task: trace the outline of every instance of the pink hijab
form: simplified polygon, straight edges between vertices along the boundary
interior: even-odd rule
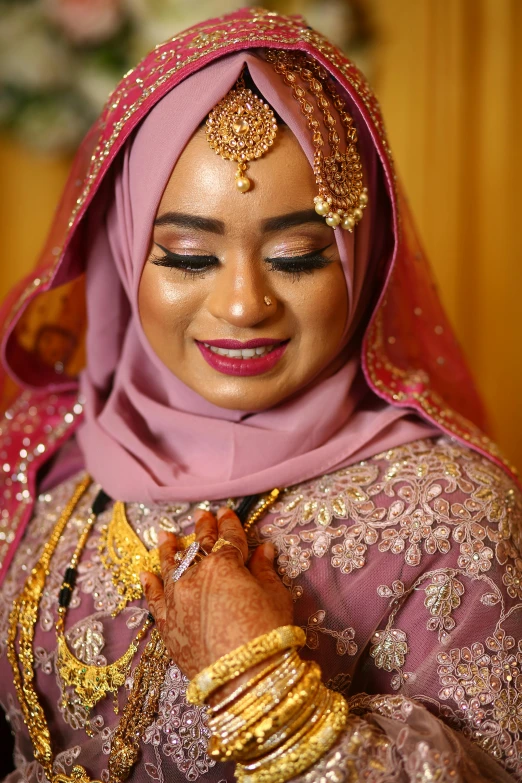
[[[277,486],[288,486],[343,467],[390,448],[438,431],[401,408],[393,407],[371,393],[360,368],[360,345],[346,344],[364,306],[368,304],[372,275],[383,262],[382,253],[390,253],[388,208],[378,158],[368,129],[353,108],[371,202],[354,234],[335,231],[345,272],[350,309],[340,350],[348,353],[343,367],[325,380],[312,384],[274,408],[251,414],[218,408],[188,388],[165,367],[152,350],[142,330],[138,312],[138,286],[159,201],[176,161],[195,130],[215,104],[233,87],[245,63],[256,86],[296,136],[310,162],[313,156],[311,139],[298,105],[271,66],[257,55],[242,52],[228,56],[189,76],[155,105],[126,146],[111,188],[108,207],[100,196],[91,209],[91,238],[87,268],[87,302],[88,306],[87,367],[80,380],[85,401],[85,421],[77,434],[87,469],[112,497],[128,501],[152,501],[217,499],[263,492]]]

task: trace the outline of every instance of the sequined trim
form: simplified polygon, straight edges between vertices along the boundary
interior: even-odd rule
[[[15,402],[4,414],[0,427],[0,575],[4,573],[6,560],[12,552],[12,548],[26,519],[32,508],[34,502],[36,470],[49,456],[74,430],[83,411],[83,402],[75,395],[36,394],[26,391],[19,395]]]

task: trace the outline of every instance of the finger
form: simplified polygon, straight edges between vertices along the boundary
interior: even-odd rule
[[[293,604],[291,594],[284,585],[276,571],[274,565],[275,550],[272,542],[265,542],[255,550],[250,559],[247,566],[251,573],[260,583],[265,591],[272,599],[276,605],[288,611],[290,621],[293,614]]]
[[[177,549],[176,537],[174,534],[161,530],[158,536],[160,565],[161,573],[164,583],[168,580],[173,571],[178,566],[174,559]]]
[[[149,572],[141,572],[140,579],[148,605],[149,610],[156,622],[160,626],[164,625],[166,621],[166,607],[165,603],[163,585],[160,579],[155,575]]]
[[[217,520],[211,512],[199,509],[194,513],[196,539],[204,550],[209,553],[216,542],[218,537],[218,529]]]
[[[246,535],[239,519],[233,510],[227,507],[221,507],[217,512],[217,524],[219,537],[227,540],[236,545],[240,550],[243,556],[243,565],[246,561],[248,556],[248,547]],[[232,549],[232,547],[228,547],[225,549]]]

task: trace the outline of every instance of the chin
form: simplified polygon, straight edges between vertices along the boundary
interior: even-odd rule
[[[205,399],[212,404],[223,409],[251,412],[261,411],[273,407],[279,403],[292,393],[283,393],[266,394],[266,388],[252,389],[248,391],[240,389],[228,390],[221,393],[217,390],[214,383],[214,390],[209,394],[210,384],[206,384],[201,390],[193,385],[192,388]]]
[[[279,398],[274,399],[262,397],[258,395],[240,395],[236,396],[220,395],[202,395],[207,401],[218,407],[225,409],[243,411],[247,413],[264,410],[272,407],[277,404],[280,400]]]

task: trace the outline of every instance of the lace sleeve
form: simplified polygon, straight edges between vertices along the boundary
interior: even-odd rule
[[[321,665],[326,684],[350,698],[351,722],[337,745],[303,780],[311,781],[390,780],[522,781],[522,496],[518,487],[495,465],[445,438],[403,446],[359,466],[322,478],[320,487],[310,484],[299,488],[267,529],[279,548],[279,570],[295,597],[299,624],[305,618],[307,645]]]
[[[363,780],[369,783],[418,783],[426,781],[441,783],[513,783],[514,778],[504,771],[485,753],[445,725],[421,705],[403,697],[390,695],[368,696],[363,694],[350,699],[350,717],[347,727],[335,746],[315,765],[300,777],[294,779],[295,783],[358,783]]]

